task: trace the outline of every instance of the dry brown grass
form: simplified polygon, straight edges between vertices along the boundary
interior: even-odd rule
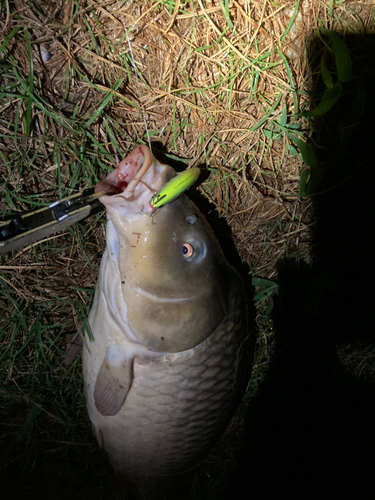
[[[201,187],[231,227],[241,258],[251,261],[255,274],[274,277],[275,262],[291,250],[299,255],[306,255],[306,225],[309,220],[309,204],[297,198],[299,178],[303,164],[289,154],[289,140],[286,136],[278,141],[266,139],[263,131],[279,118],[285,104],[290,123],[306,100],[304,93],[312,82],[307,60],[306,45],[319,22],[338,31],[347,30],[349,22],[368,31],[371,20],[370,2],[353,2],[335,7],[333,17],[328,1],[303,1],[294,23],[288,28],[296,5],[294,1],[270,2],[229,2],[230,24],[219,2],[188,2],[83,2],[77,10],[73,0],[35,3],[41,8],[32,10],[22,1],[15,2],[19,19],[9,15],[9,3],[3,9],[3,32],[8,33],[15,25],[28,27],[31,33],[37,89],[58,109],[61,116],[71,116],[75,108],[77,117],[88,117],[105,92],[112,92],[115,99],[105,111],[122,127],[116,134],[117,150],[100,116],[91,126],[92,134],[105,145],[109,155],[116,153],[121,157],[138,139],[146,140],[145,127],[171,154],[211,168],[211,176]],[[45,182],[56,183],[48,143],[43,145],[42,169],[34,193],[46,190]],[[29,69],[27,45],[18,38],[11,47],[17,62],[27,76]],[[34,111],[33,140],[25,140],[30,151],[37,146],[36,137],[45,126],[43,113]],[[69,183],[70,170],[65,167],[77,159],[63,150],[62,183]],[[15,176],[12,183],[14,189],[31,189],[32,173],[23,177]],[[48,127],[53,136],[67,138],[66,127],[51,122]],[[17,109],[11,101],[5,112],[9,121],[14,122]],[[41,62],[41,54],[48,50],[52,56],[49,61]],[[121,78],[123,82],[116,92],[113,87]],[[270,112],[278,99],[280,104]]]
[[[270,2],[232,2],[229,8],[232,30],[219,4],[196,2],[187,5],[177,1],[174,10],[160,2],[127,2],[81,3],[73,23],[69,23],[73,9],[73,2],[38,2],[46,15],[36,15],[22,2],[16,3],[21,20],[3,24],[6,32],[15,24],[27,26],[32,30],[35,71],[39,89],[67,117],[79,102],[78,116],[87,116],[102,96],[98,89],[109,93],[120,77],[125,80],[114,96],[118,97],[106,112],[121,124],[122,137],[116,136],[120,157],[138,140],[146,140],[145,121],[153,139],[160,142],[172,154],[210,167],[211,176],[202,187],[221,215],[225,215],[233,231],[241,258],[250,260],[256,273],[272,277],[275,262],[286,253],[288,247],[305,254],[306,246],[300,243],[308,220],[308,204],[296,198],[301,162],[289,155],[287,138],[277,141],[267,140],[262,131],[280,117],[284,104],[291,119],[298,110],[293,106],[306,99],[291,88],[302,90],[306,87],[307,75],[304,48],[304,35],[316,27],[318,11],[310,6],[309,15],[298,19],[282,43],[293,12],[294,2],[284,2],[278,7]],[[91,127],[92,132],[111,154],[116,151],[102,120],[98,119]],[[26,44],[17,42],[13,48],[18,63],[28,75],[28,57]],[[41,177],[53,183],[53,165],[46,150]],[[295,56],[290,62],[292,81],[288,76],[285,65],[280,56],[280,51]],[[34,135],[45,126],[41,113],[36,113]],[[68,134],[65,128],[54,123],[54,134],[63,138]],[[40,63],[37,57],[47,50],[53,55],[48,62]],[[96,84],[96,89],[78,76],[77,71]],[[69,170],[62,168],[62,175],[68,183]],[[40,183],[34,190],[39,193],[45,187]],[[74,162],[74,157],[66,157],[64,163]],[[20,190],[20,179],[15,178],[14,182]],[[280,104],[270,111],[278,99]],[[280,228],[272,230],[276,221]]]

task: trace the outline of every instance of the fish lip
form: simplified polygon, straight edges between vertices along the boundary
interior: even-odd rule
[[[142,165],[138,171],[135,175],[133,179],[132,178],[123,193],[127,199],[132,197],[135,189],[149,169],[152,165],[153,161],[153,156],[149,148],[144,145],[139,145],[140,148],[144,156],[144,160]]]
[[[176,298],[160,297],[156,295],[146,291],[139,287],[131,287],[132,291],[133,290],[140,295],[153,301],[156,302],[162,303],[167,302],[177,303],[186,302],[194,299],[196,297],[184,297]]]

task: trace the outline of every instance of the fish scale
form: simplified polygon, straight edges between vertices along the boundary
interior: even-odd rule
[[[241,392],[242,376],[246,361],[246,350],[243,344],[246,333],[246,318],[238,313],[243,310],[236,297],[233,293],[227,306],[234,312],[205,342],[186,353],[176,353],[168,354],[141,364],[134,363],[134,381],[123,407],[117,415],[112,417],[105,417],[98,414],[95,425],[96,434],[102,435],[106,451],[114,468],[125,471],[133,477],[139,474],[139,470],[147,470],[147,475],[172,475],[189,469],[197,465],[197,457],[203,457],[226,425]],[[91,381],[86,377],[85,392],[88,406],[94,406],[93,397],[93,385],[96,374],[94,370]]]

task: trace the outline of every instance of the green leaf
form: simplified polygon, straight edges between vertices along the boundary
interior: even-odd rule
[[[5,50],[7,46],[15,35],[20,31],[21,27],[16,27],[6,36],[0,46],[0,54]]]
[[[351,79],[352,75],[352,63],[349,51],[345,44],[339,36],[334,32],[321,27],[321,32],[325,35],[329,37],[333,45],[333,49],[335,56],[336,65],[338,78],[339,82],[343,83]]]
[[[296,130],[300,128],[301,127],[301,123],[290,123],[292,124],[288,124],[287,127],[289,129],[296,129]]]
[[[271,129],[270,131],[265,129],[264,128],[263,132],[265,136],[269,139],[272,139],[273,135],[273,131]]]
[[[274,294],[278,288],[278,284],[270,280],[259,278],[252,276],[252,285],[258,289],[255,294],[253,300],[256,307],[267,298]]]
[[[290,145],[289,144],[289,149],[290,153],[293,157],[297,156],[298,152],[294,146]]]
[[[268,130],[264,129],[263,132],[265,136],[269,139],[277,140],[280,139],[281,135],[280,131]]]
[[[334,84],[334,82],[333,78],[328,69],[322,56],[321,63],[321,70],[323,81],[326,86],[328,89],[333,88]]]
[[[306,184],[305,189],[305,190],[307,194],[308,195],[316,191],[319,185],[325,174],[325,169],[320,167],[317,168],[313,169],[312,169],[310,173],[310,176]]]
[[[91,342],[95,341],[90,325],[86,317],[85,319],[84,317],[83,322],[83,331],[86,332],[87,335],[90,342]]]
[[[310,176],[311,170],[309,167],[302,172],[300,179],[299,191],[298,195],[302,197],[305,196],[307,196],[306,189],[306,184]]]
[[[252,278],[252,282],[253,286],[258,287],[274,287],[278,285],[273,281],[266,279],[253,276]]]
[[[281,117],[280,118],[280,124],[283,126],[285,126],[287,122],[287,107],[285,102]]]
[[[311,145],[303,141],[299,138],[292,134],[287,134],[292,140],[296,145],[300,151],[303,159],[304,161],[309,167],[314,168],[318,167],[318,162],[316,158],[315,153]]]
[[[322,99],[317,107],[312,110],[307,112],[301,113],[301,116],[309,117],[310,116],[320,116],[327,112],[331,107],[335,104],[342,94],[343,89],[341,84],[339,84],[326,91]]]

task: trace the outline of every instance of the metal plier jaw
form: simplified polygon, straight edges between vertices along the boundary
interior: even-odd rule
[[[92,189],[82,193],[78,193],[53,203],[46,207],[38,209],[32,212],[14,215],[11,219],[4,221],[0,221],[0,254],[29,245],[49,236],[54,233],[70,226],[86,217],[96,208],[103,207],[98,198],[106,193],[103,191],[95,194]]]

